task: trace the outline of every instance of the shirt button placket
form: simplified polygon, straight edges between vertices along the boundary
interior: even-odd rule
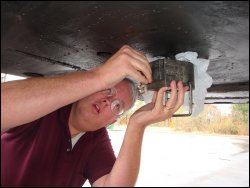
[[[71,151],[71,146],[72,148],[71,143],[71,139],[68,139],[68,147],[66,151],[69,152]]]

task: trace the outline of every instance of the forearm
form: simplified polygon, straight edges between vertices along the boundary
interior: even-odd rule
[[[110,174],[108,175],[104,184],[104,186],[134,186],[136,182],[139,171],[140,166],[141,150],[144,131],[144,129],[139,129],[134,125],[129,125],[126,131],[122,145],[116,161],[112,170]]]
[[[92,71],[87,72],[80,72],[59,76],[48,77],[34,78],[23,80],[1,83],[1,130],[6,130],[13,127],[26,123],[30,122],[39,118],[61,107],[74,102],[90,94],[95,92],[102,87],[98,79],[98,75],[92,73]]]

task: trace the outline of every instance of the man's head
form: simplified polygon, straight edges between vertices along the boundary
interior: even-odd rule
[[[70,125],[70,127],[79,131],[94,131],[103,127],[105,127],[115,122],[122,112],[124,113],[132,107],[137,97],[137,90],[133,82],[129,79],[125,79],[119,83],[114,87],[109,89],[97,92],[84,98],[73,104],[72,108],[71,115],[74,119]]]

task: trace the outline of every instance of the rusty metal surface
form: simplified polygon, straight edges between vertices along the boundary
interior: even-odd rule
[[[23,76],[32,75],[47,75],[62,72],[73,71],[82,69],[89,70],[101,64],[125,43],[146,54],[149,59],[158,56],[173,58],[175,54],[187,51],[196,51],[200,58],[210,59],[210,64],[208,68],[208,73],[213,79],[212,89],[209,93],[221,93],[228,97],[227,92],[222,89],[226,84],[232,84],[230,88],[232,96],[240,98],[244,91],[249,92],[249,1],[194,1],[188,2],[182,1],[176,2],[168,1],[164,2],[158,1],[134,1],[128,2],[102,1],[17,1],[1,1],[1,71],[7,73]],[[239,93],[238,86],[233,88],[233,84],[237,85],[244,84]],[[232,93],[237,92],[237,97]]]
[[[148,90],[153,90],[157,91],[162,87],[169,87],[172,80],[176,80],[176,83],[181,80],[185,86],[191,84],[193,89],[195,89],[194,76],[194,66],[193,64],[189,62],[173,60],[164,58],[153,61],[150,64],[152,71],[152,83],[148,84],[147,87]]]

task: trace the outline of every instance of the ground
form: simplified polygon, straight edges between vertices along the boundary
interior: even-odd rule
[[[165,128],[158,129],[149,127],[146,130],[143,141],[142,156],[140,172],[136,185],[136,187],[143,186],[157,187],[158,186],[186,186],[190,187],[194,186],[218,186],[220,187],[249,186],[249,136],[233,136],[198,134],[200,133],[191,133],[175,132]],[[123,136],[125,132],[123,129],[119,130],[114,129],[108,131],[116,154],[118,154],[122,141]],[[90,186],[87,181],[84,186]]]

